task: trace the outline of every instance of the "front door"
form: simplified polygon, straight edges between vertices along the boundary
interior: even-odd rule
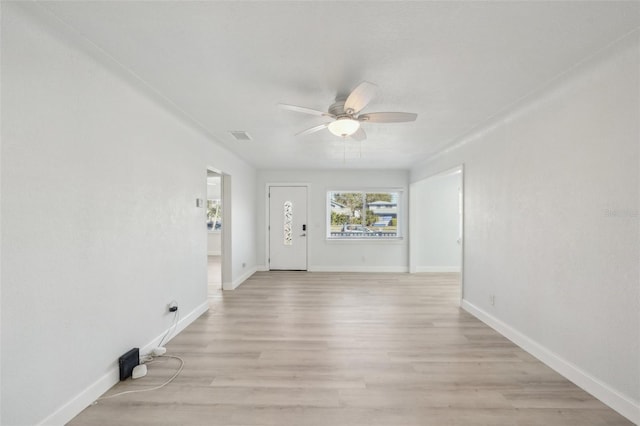
[[[269,186],[269,270],[307,270],[307,186]]]

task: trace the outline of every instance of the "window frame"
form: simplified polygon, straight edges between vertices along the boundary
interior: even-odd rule
[[[325,213],[325,242],[332,242],[368,243],[371,242],[377,243],[382,242],[396,242],[403,239],[403,234],[404,223],[406,219],[405,208],[405,189],[397,187],[354,188],[326,188]],[[392,236],[371,236],[367,237],[345,236],[331,236],[331,214],[332,210],[331,205],[333,193],[360,193],[364,196],[369,193],[384,193],[395,194],[397,198],[396,203],[396,233]]]

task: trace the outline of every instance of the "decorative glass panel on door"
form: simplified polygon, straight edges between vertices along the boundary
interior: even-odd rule
[[[292,245],[292,202],[287,200],[284,204],[284,242],[283,240],[284,245]]]

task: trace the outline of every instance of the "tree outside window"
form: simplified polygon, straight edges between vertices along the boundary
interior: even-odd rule
[[[222,225],[221,220],[222,207],[220,200],[213,200],[209,199],[207,202],[207,226],[208,230],[220,230]]]

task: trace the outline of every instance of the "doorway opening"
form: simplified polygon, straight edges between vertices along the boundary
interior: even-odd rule
[[[463,276],[464,266],[464,169],[462,165],[416,182],[411,185],[410,194],[410,272],[437,274],[441,277],[441,281],[453,299],[461,304],[464,294]]]
[[[207,280],[208,296],[213,297],[218,296],[222,289],[222,284],[223,234],[223,180],[223,175],[211,170],[207,170],[207,191],[206,214],[207,244]]]

